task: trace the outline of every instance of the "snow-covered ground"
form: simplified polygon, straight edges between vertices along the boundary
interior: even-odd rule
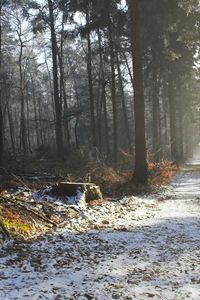
[[[48,235],[33,243],[12,243],[5,245],[0,251],[0,299],[11,300],[16,299],[21,300],[52,299],[56,300],[63,299],[76,300],[91,299],[98,300],[121,299],[135,299],[140,300],[145,299],[182,300],[187,299],[200,300],[200,187],[200,173],[178,175],[173,185],[174,191],[170,200],[158,201],[154,199],[141,199],[133,197],[123,199],[120,203],[110,202],[101,207],[83,209],[81,217],[72,224],[68,224],[54,235]]]

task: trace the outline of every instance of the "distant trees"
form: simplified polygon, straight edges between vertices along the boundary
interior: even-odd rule
[[[178,163],[183,157],[184,149],[183,137],[180,136],[184,130],[180,124],[179,120],[184,118],[184,114],[189,114],[189,111],[183,109],[185,98],[180,96],[181,90],[185,88],[187,80],[192,72],[194,64],[194,57],[197,50],[197,45],[198,35],[197,31],[199,14],[198,5],[198,1],[160,1],[154,0],[147,6],[145,1],[140,1],[141,9],[141,17],[142,45],[145,87],[145,96],[147,107],[146,115],[147,129],[147,140],[153,155],[154,161],[158,161],[165,157],[170,158]],[[185,85],[180,88],[180,83],[179,78],[185,77]],[[151,99],[151,105],[147,99]]]
[[[189,152],[186,140],[190,139],[197,144],[198,134],[191,138],[191,131],[199,126],[198,111],[198,94],[197,90],[199,74],[194,67],[195,60],[198,60],[198,32],[199,12],[197,0],[179,1],[153,0],[146,4],[146,0],[137,1],[105,0],[48,0],[42,5],[40,1],[11,1],[5,5],[1,0],[1,21],[8,26],[1,26],[0,43],[1,84],[0,89],[1,100],[0,113],[0,154],[3,143],[7,152],[28,154],[44,144],[49,144],[56,157],[65,157],[76,149],[85,148],[95,157],[103,159],[117,168],[123,167],[122,156],[129,154],[135,156],[134,181],[140,183],[147,183],[147,160],[158,162],[163,159],[182,160]],[[22,36],[14,21],[18,10],[22,12],[17,26],[22,26]],[[27,38],[23,34],[24,27],[28,29]],[[193,123],[189,121],[192,114]]]

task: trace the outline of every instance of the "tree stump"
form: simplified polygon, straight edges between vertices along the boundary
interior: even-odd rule
[[[67,197],[76,196],[78,192],[80,192],[85,193],[85,202],[87,202],[87,203],[94,200],[103,200],[103,197],[99,186],[98,186],[93,183],[83,183],[65,182],[61,182],[53,186],[50,192],[51,195],[54,196],[62,197],[67,196]]]

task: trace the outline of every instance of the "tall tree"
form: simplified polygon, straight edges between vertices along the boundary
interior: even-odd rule
[[[125,96],[123,83],[122,76],[118,54],[116,54],[116,60],[118,76],[119,86],[120,95],[121,99],[122,107],[124,122],[124,127],[126,132],[125,133],[127,137],[127,142],[129,153],[132,153],[131,135],[130,133],[129,122],[127,111],[126,102]]]
[[[20,116],[20,141],[24,156],[27,152],[27,132],[25,116],[25,81],[23,69],[23,50],[25,46],[24,43],[22,36],[23,36],[22,27],[22,22],[20,18],[20,16],[16,17],[17,28],[16,31],[18,36],[19,44],[19,52],[18,65],[19,69],[20,83],[19,85],[20,93],[21,111]]]
[[[89,2],[87,2],[86,5],[85,13],[86,15],[86,25],[88,29],[86,34],[87,36],[87,63],[88,81],[89,89],[90,107],[91,127],[92,139],[92,143],[93,147],[96,147],[97,145],[96,126],[95,117],[95,107],[94,98],[93,85],[92,66],[92,57],[91,40],[89,27],[90,23],[90,17],[89,6]]]
[[[58,71],[57,50],[57,42],[55,30],[54,17],[54,13],[53,2],[50,0],[48,0],[49,15],[49,19],[51,34],[51,43],[52,51],[53,71],[53,75],[54,95],[55,112],[56,118],[55,123],[56,141],[58,159],[59,158],[63,156],[63,140],[62,119],[62,104],[59,97],[59,92],[58,75]]]
[[[118,113],[117,109],[116,92],[116,87],[115,68],[115,57],[114,48],[113,35],[111,17],[109,12],[108,15],[108,35],[110,52],[110,56],[111,76],[111,95],[113,114],[113,160],[115,168],[117,168],[118,160],[118,116],[117,118]],[[110,7],[108,5],[108,12],[110,11]]]
[[[98,121],[99,133],[98,131],[99,137],[99,147],[101,150],[101,128],[102,124],[101,111],[103,105],[103,114],[105,137],[105,144],[106,154],[109,158],[110,154],[109,134],[108,119],[108,117],[106,99],[106,84],[105,71],[105,67],[103,59],[103,55],[102,38],[100,31],[100,28],[97,28],[98,41],[99,53],[99,65],[100,71],[101,91],[101,97],[99,111],[99,117]]]
[[[131,28],[131,41],[132,47],[133,69],[133,73],[134,95],[134,105],[135,127],[135,160],[134,175],[133,179],[136,184],[146,184],[148,179],[147,168],[147,153],[146,149],[145,126],[145,118],[144,114],[145,110],[144,101],[143,76],[142,71],[142,56],[141,47],[140,24],[140,13],[139,0],[132,0],[129,2],[130,16],[132,25]]]

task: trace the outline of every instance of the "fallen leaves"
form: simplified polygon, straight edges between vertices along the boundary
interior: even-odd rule
[[[47,234],[33,243],[13,243],[4,246],[0,254],[0,298],[12,300],[27,299],[56,299],[85,300],[89,299],[100,300],[125,299],[129,300],[136,299],[144,300],[151,299],[155,300],[170,299],[188,299],[195,300],[200,298],[199,286],[200,282],[199,255],[199,215],[196,202],[183,201],[179,202],[172,200],[160,202],[148,199],[135,197],[126,197],[118,201],[106,201],[101,205],[81,208],[76,219],[72,219],[62,228],[58,228],[55,234]],[[65,207],[60,207],[60,211],[64,215]]]

